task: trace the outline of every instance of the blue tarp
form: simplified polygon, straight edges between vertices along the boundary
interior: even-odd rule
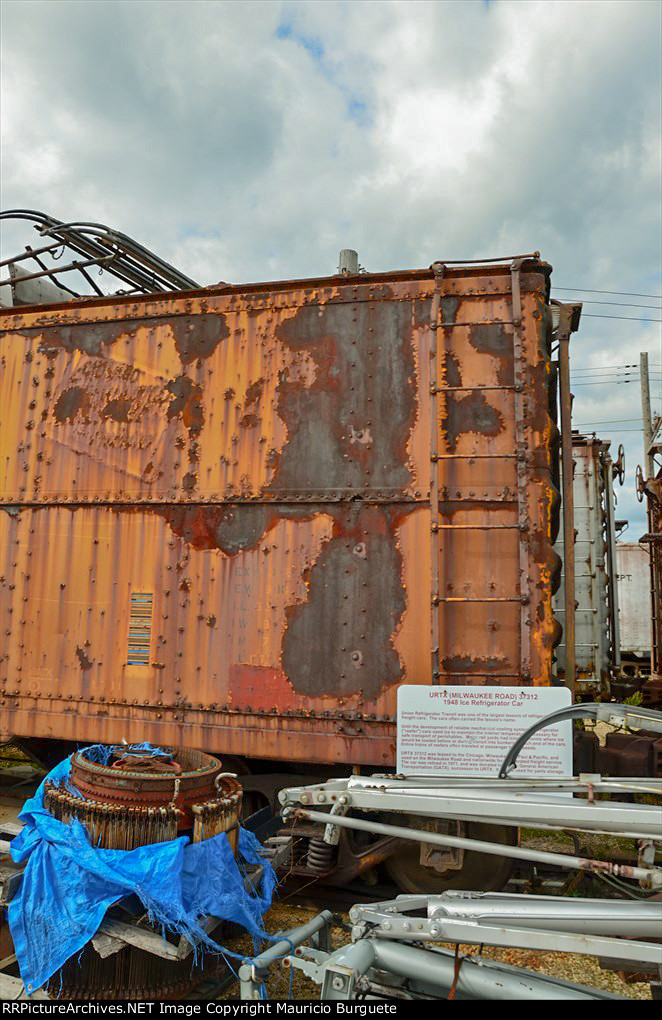
[[[195,845],[186,837],[129,851],[103,849],[92,845],[88,832],[76,819],[67,825],[53,818],[42,806],[45,781],[68,786],[71,764],[68,758],[51,771],[19,816],[25,827],[10,845],[13,860],[26,865],[19,891],[9,904],[9,923],[23,982],[29,994],[43,985],[71,956],[76,955],[98,930],[109,907],[134,893],[142,901],[151,921],[168,931],[186,936],[194,946],[220,953],[223,949],[207,936],[198,922],[207,915],[238,923],[254,936],[265,937],[261,916],[270,906],[276,879],[271,865],[259,856],[260,843],[248,830],[240,829],[239,855],[248,866],[262,865],[263,875],[259,889],[246,892],[243,877],[224,833]]]

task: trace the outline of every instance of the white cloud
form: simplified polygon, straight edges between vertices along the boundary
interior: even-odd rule
[[[554,266],[558,285],[660,294],[660,5],[648,2],[467,2],[257,3],[31,2],[6,0],[2,8],[2,206],[40,208],[62,218],[103,220],[136,237],[203,283],[312,276],[334,271],[339,248],[357,247],[363,264],[373,270],[427,265],[435,258],[489,257],[538,249]],[[658,325],[586,317],[572,348],[575,365],[636,360],[641,348],[660,353]],[[629,417],[637,413],[636,386],[577,390],[577,420]],[[28,240],[13,227],[3,229],[3,249],[9,252]],[[587,305],[584,312],[639,315],[638,310]],[[624,433],[630,466],[638,459],[635,433]]]

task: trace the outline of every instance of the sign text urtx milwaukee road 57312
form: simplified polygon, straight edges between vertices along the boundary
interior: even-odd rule
[[[399,774],[412,775],[497,776],[506,752],[522,733],[541,718],[570,704],[570,692],[565,688],[483,686],[479,687],[402,685],[398,692],[398,722],[397,767]],[[572,723],[568,721],[545,728],[534,735],[521,752],[517,764],[517,776],[556,777],[572,775]]]

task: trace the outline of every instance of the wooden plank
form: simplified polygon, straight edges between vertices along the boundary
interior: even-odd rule
[[[98,931],[154,955],[167,959],[178,960],[177,946],[168,943],[160,934],[123,922],[115,920],[104,920]]]
[[[24,823],[18,822],[5,821],[0,824],[0,835],[7,834],[13,837],[19,834],[24,827]]]
[[[22,876],[22,870],[16,870],[0,868],[0,907],[8,905],[16,892]]]
[[[91,944],[101,958],[107,958],[125,947],[126,943],[120,940],[102,932],[98,932],[91,940]]]
[[[28,996],[26,992],[21,978],[12,977],[0,973],[0,999],[10,1001],[25,1000],[29,1001],[36,1000],[50,1000],[50,996],[44,990],[38,990]]]
[[[23,983],[21,979],[2,974],[0,974],[0,999],[7,1000],[17,1000],[21,995],[25,996]]]

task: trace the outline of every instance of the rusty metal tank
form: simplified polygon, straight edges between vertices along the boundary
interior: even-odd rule
[[[550,684],[553,646],[558,637],[551,599],[556,553],[558,435],[550,351],[549,266],[536,255],[486,264],[436,264],[424,270],[221,287],[171,294],[98,298],[0,311],[0,723],[4,733],[106,743],[142,740],[268,760],[377,765],[394,762],[396,693],[400,683]]]

